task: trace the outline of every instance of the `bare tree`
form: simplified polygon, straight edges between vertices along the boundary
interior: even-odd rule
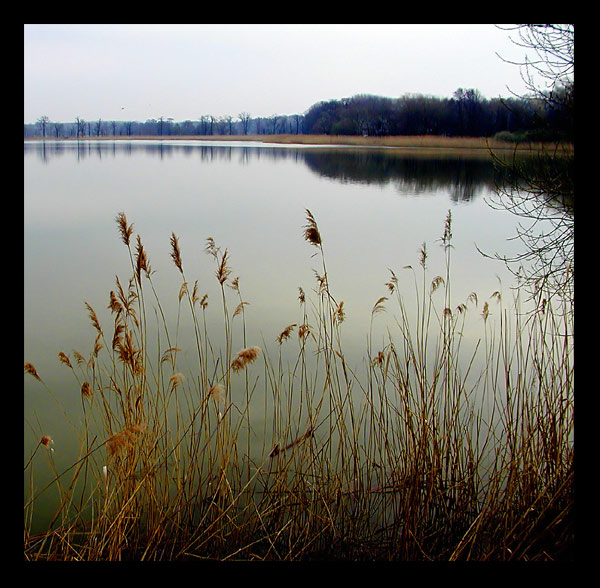
[[[49,116],[43,115],[38,118],[37,122],[39,125],[41,129],[42,133],[42,137],[45,138],[46,132],[46,127],[50,122]]]
[[[213,118],[209,115],[202,115],[199,117],[200,127],[200,134],[205,135],[212,134],[212,130]],[[210,128],[210,133],[208,132]]]
[[[233,117],[230,115],[226,115],[222,117],[223,126],[224,130],[226,130],[229,135],[233,134],[232,129],[233,131]]]
[[[565,300],[572,300],[574,272],[574,184],[573,157],[558,151],[527,157],[518,156],[516,150],[510,163],[494,155],[499,178],[495,192],[488,200],[488,204],[494,208],[510,211],[520,218],[513,240],[519,240],[523,246],[520,253],[510,256],[497,253],[493,256],[505,262],[507,266],[518,278],[520,283],[534,296],[543,291],[550,295],[561,294]]]
[[[248,132],[249,124],[251,117],[250,113],[246,112],[241,112],[238,116],[239,119],[242,124],[243,134],[247,136]]]
[[[300,129],[303,118],[302,115],[297,114],[293,115],[293,116],[295,123],[295,134],[300,134]]]
[[[270,122],[271,134],[275,135],[279,133],[280,127],[280,120],[279,115],[275,114],[274,114],[269,117],[268,118],[269,124]]]
[[[531,51],[530,56],[526,55],[523,61],[517,62],[500,58],[521,68],[521,76],[528,91],[533,95],[552,105],[563,105],[573,98],[571,94],[574,88],[574,24],[532,24],[500,28],[517,33],[510,37],[514,44]]]
[[[212,115],[208,115],[209,130],[209,134],[212,136],[214,133],[214,125],[218,123],[218,119],[214,116]]]
[[[510,162],[495,156],[500,178],[494,197],[489,201],[492,206],[508,210],[525,220],[528,224],[519,224],[515,238],[524,244],[524,252],[511,257],[495,254],[514,271],[533,296],[543,292],[550,296],[558,294],[568,301],[573,301],[574,267],[574,155],[570,145],[559,145],[543,151],[538,157],[525,158],[514,156]],[[574,108],[574,25],[520,25],[514,29],[518,34],[517,45],[533,50],[534,58],[527,58],[521,63],[511,62],[522,67],[521,74],[529,91],[550,108],[560,109],[567,122],[567,128],[572,127]]]
[[[545,118],[559,128],[566,137],[572,140],[574,133],[574,24],[542,24],[540,25],[518,25],[511,27],[500,27],[513,33],[510,37],[514,44],[529,51],[521,62],[511,61],[501,58],[506,62],[518,66],[529,97],[534,99],[543,106],[546,114]]]
[[[85,120],[78,116],[75,118],[76,124],[76,134],[77,138],[84,136],[85,136]]]

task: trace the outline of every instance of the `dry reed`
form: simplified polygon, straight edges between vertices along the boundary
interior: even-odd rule
[[[248,365],[254,362],[258,357],[260,353],[260,348],[256,346],[251,347],[240,350],[235,358],[231,361],[231,366],[234,371],[238,371],[244,369]]]
[[[31,375],[36,379],[41,382],[41,379],[37,372],[35,368],[31,363],[25,362],[24,366],[25,372],[30,374]]]
[[[336,302],[329,288],[321,235],[314,216],[307,210],[303,238],[318,250],[323,269],[316,273],[315,301],[299,288],[300,316],[280,332],[277,363],[265,348],[246,346],[236,354],[230,353],[235,328],[245,337],[244,309],[238,280],[227,293],[224,286],[230,277],[229,255],[208,238],[206,252],[213,256],[222,297],[223,339],[210,341],[206,327],[207,294],[200,294],[197,280],[190,295],[177,236],[171,235],[171,259],[184,279],[176,297],[180,306],[187,297],[197,345],[197,363],[187,372],[177,335],[167,334],[167,340],[158,351],[150,352],[143,284],[153,278],[145,250],[122,212],[116,218],[121,238],[130,253],[132,276],[126,291],[118,280],[108,306],[114,321],[112,343],[103,344],[105,331],[90,304],[85,305],[97,335],[89,359],[75,351],[76,365],[62,352],[58,359],[70,368],[85,401],[80,456],[73,465],[57,473],[51,452],[46,452],[54,476],[47,486],[35,489],[33,469],[39,467],[36,451],[26,463],[32,487],[25,508],[25,559],[78,560],[167,560],[203,559],[302,560],[325,559],[448,560],[569,559],[573,552],[573,403],[572,324],[548,302],[525,319],[518,308],[512,325],[500,291],[485,299],[473,293],[464,301],[453,301],[450,290],[451,216],[447,217],[441,242],[446,252],[446,275],[429,278],[427,245],[420,250],[421,286],[414,269],[416,320],[411,317],[401,278],[391,271],[385,294],[373,304],[365,365],[353,369],[344,352],[340,326],[345,317],[343,302]],[[51,488],[58,488],[58,505],[49,530],[32,532],[35,504]],[[462,333],[468,321],[482,329],[481,339],[468,351]],[[45,434],[37,445],[51,449],[52,439]],[[25,372],[42,381],[33,366],[25,362]],[[230,294],[238,297],[233,315],[229,315]],[[386,339],[374,337],[385,321]],[[282,360],[284,352],[296,354],[288,364]],[[254,429],[258,414],[263,430]],[[299,338],[290,340],[296,326]]]

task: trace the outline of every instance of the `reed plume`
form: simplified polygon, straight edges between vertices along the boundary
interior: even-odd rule
[[[187,281],[184,281],[181,286],[179,292],[178,296],[178,300],[181,301],[184,296],[188,294],[188,285]]]
[[[89,382],[85,381],[82,385],[81,389],[81,393],[83,397],[91,398],[93,396],[93,392],[91,386]]]
[[[141,237],[137,234],[136,245],[136,251],[135,255],[136,267],[136,275],[138,284],[142,283],[141,282],[141,272],[143,271],[149,279],[151,273],[151,269],[147,255],[141,241]]]
[[[126,331],[123,339],[119,339],[116,343],[116,348],[120,358],[123,363],[130,366],[133,374],[140,374],[142,369],[140,358],[142,352],[140,349],[136,348],[133,342],[133,335],[131,331]]]
[[[171,347],[167,349],[166,349],[161,358],[161,363],[165,362],[169,362],[170,364],[174,366],[177,352],[181,351],[181,349],[176,347]]]
[[[197,279],[194,283],[194,285],[192,293],[192,304],[195,304],[199,299],[198,286],[198,282]]]
[[[434,277],[431,283],[431,293],[434,293],[439,287],[439,286],[444,284],[444,280],[441,276],[438,276]]]
[[[318,247],[322,245],[321,235],[318,229],[317,224],[310,210],[306,209],[306,213],[307,223],[304,227],[304,238],[310,243]]]
[[[173,390],[175,390],[181,384],[184,379],[184,375],[181,373],[174,373],[169,379],[170,384]]]
[[[395,274],[392,269],[387,268],[391,275],[390,280],[390,281],[385,283],[385,285],[388,289],[391,295],[394,291],[396,288],[398,284],[398,280]]]
[[[306,299],[304,289],[303,291],[302,287],[298,287],[299,293],[299,294],[298,298],[301,305],[304,304]]]
[[[284,328],[284,329],[279,335],[276,339],[276,340],[280,345],[285,340],[286,340],[290,337],[291,333],[293,330],[297,325],[297,323],[293,323]]]
[[[102,334],[98,334],[95,340],[93,354],[97,357],[100,350],[104,347],[100,341]]]
[[[59,352],[58,356],[61,363],[63,363],[72,369],[72,366],[70,361],[68,357],[65,353],[61,352]]]
[[[75,350],[73,350],[73,354],[75,357],[77,361],[78,365],[83,365],[81,364],[85,363],[85,359],[83,355],[79,352]]]
[[[334,318],[340,323],[344,321],[345,319],[345,312],[343,308],[345,302],[341,301],[340,302],[337,306],[334,312]]]
[[[34,366],[30,363],[26,362],[25,364],[24,362],[24,367],[25,371],[31,375],[39,381],[41,381],[41,379],[36,370]]]
[[[443,234],[441,238],[442,245],[445,247],[450,247],[450,242],[452,238],[452,219],[451,210],[448,211],[445,221]]]
[[[178,239],[174,232],[172,233],[170,241],[172,250],[171,253],[171,257],[174,263],[182,275],[183,275],[182,261],[181,256],[181,252],[179,246]]]
[[[483,318],[486,322],[490,314],[489,309],[489,305],[487,301],[485,303],[484,301],[483,309],[481,315]]]
[[[372,315],[385,311],[385,307],[383,303],[389,299],[386,297],[380,297],[376,302],[371,311]]]
[[[115,350],[121,345],[121,336],[124,330],[125,330],[125,326],[123,323],[119,323],[115,325],[115,328],[112,343],[112,349]]]
[[[307,324],[303,324],[299,326],[298,334],[298,338],[302,339],[303,338],[307,336],[310,332],[310,326]]]
[[[132,233],[133,233],[133,224],[128,225],[125,213],[121,212],[117,214],[116,219],[121,237],[125,245],[129,246]]]
[[[249,364],[255,361],[258,357],[260,353],[260,348],[256,346],[251,347],[247,348],[241,350],[231,363],[231,366],[234,371],[238,371],[243,369]]]
[[[216,244],[213,238],[211,237],[207,237],[206,242],[205,251],[216,259],[219,251],[220,251],[220,248],[216,246]]]
[[[119,454],[124,450],[133,447],[133,443],[137,441],[140,433],[144,430],[145,426],[144,424],[140,424],[136,425],[132,425],[124,429],[120,432],[110,437],[106,442],[109,454],[109,455],[114,456]]]
[[[231,268],[227,266],[228,251],[226,249],[223,254],[216,273],[217,278],[220,284],[224,284],[227,280],[231,273]]]
[[[111,310],[111,313],[116,314],[118,317],[123,311],[123,306],[119,300],[115,292],[110,290],[110,300],[109,304],[107,308]]]
[[[225,388],[220,384],[215,384],[208,390],[208,397],[214,401],[217,412],[218,419],[221,421],[223,417],[223,413],[225,401],[224,395],[225,393]]]
[[[48,447],[52,444],[54,443],[54,442],[51,437],[45,435],[40,439],[40,443],[46,447]]]
[[[208,392],[208,396],[217,399],[221,398],[225,391],[224,387],[222,385],[218,384],[214,384],[209,390]]]
[[[92,323],[92,324],[100,336],[103,334],[98,318],[95,312],[91,306],[90,307],[89,303],[86,302],[84,303],[88,311],[90,319]]]
[[[419,262],[423,269],[427,268],[426,267],[426,261],[428,256],[427,251],[426,243],[424,241],[420,249],[420,258]]]
[[[234,318],[238,315],[242,313],[243,311],[244,306],[251,304],[249,302],[241,301],[237,306],[232,316],[232,318]]]

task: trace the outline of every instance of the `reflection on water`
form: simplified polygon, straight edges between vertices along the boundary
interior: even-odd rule
[[[208,292],[208,328],[222,333],[221,296],[211,258],[204,253],[207,236],[229,252],[234,277],[238,277],[244,314],[233,319],[232,353],[254,344],[275,356],[281,351],[281,362],[294,361],[293,340],[280,348],[275,339],[288,324],[302,325],[305,320],[298,302],[299,286],[310,296],[317,287],[316,273],[324,274],[314,251],[301,237],[307,207],[315,215],[323,240],[329,285],[337,301],[344,301],[343,348],[351,370],[363,369],[367,334],[372,335],[374,353],[386,346],[388,326],[395,328],[392,305],[371,324],[373,304],[388,293],[389,267],[398,275],[398,287],[409,300],[414,294],[414,273],[403,268],[411,264],[418,270],[420,244],[427,242],[430,279],[444,272],[444,251],[439,243],[448,209],[453,208],[452,309],[465,302],[472,291],[484,300],[499,287],[496,274],[506,278],[501,266],[481,257],[473,244],[496,251],[514,232],[514,217],[486,206],[485,198],[494,185],[492,162],[483,158],[424,156],[383,149],[277,146],[261,144],[122,141],[70,142],[25,142],[25,361],[32,363],[77,422],[81,411],[81,385],[57,358],[58,353],[93,349],[94,338],[84,301],[98,313],[101,323],[109,328],[113,319],[107,307],[110,290],[115,290],[115,274],[126,285],[130,270],[128,254],[118,236],[113,218],[123,210],[143,241],[153,272],[153,278],[171,334],[178,333],[182,367],[193,364],[195,332],[183,316],[179,319],[179,294],[183,281],[170,259],[169,240],[173,231],[179,237],[189,289],[198,281],[200,297]],[[25,378],[26,456],[32,452],[41,432],[55,439],[55,458],[66,469],[72,462],[66,448],[73,440],[61,409],[56,409],[53,398],[31,378]],[[264,414],[262,395],[271,383],[256,379],[257,414]],[[237,292],[227,288],[231,315],[240,301]],[[159,317],[159,309],[148,301],[148,318]],[[461,331],[467,348],[471,325],[466,322]],[[243,396],[241,390],[231,390],[236,402]],[[479,308],[472,319],[480,328]],[[187,381],[194,382],[194,374],[186,371]]]
[[[274,161],[287,160],[305,164],[311,171],[319,176],[347,183],[382,185],[391,184],[397,187],[399,192],[414,195],[422,194],[448,188],[453,202],[467,202],[477,197],[483,191],[493,189],[496,182],[494,168],[490,159],[486,154],[476,153],[470,156],[448,152],[438,154],[402,151],[397,149],[363,148],[336,148],[317,146],[271,146],[258,142],[245,145],[234,142],[207,143],[203,142],[161,141],[63,141],[59,142],[25,142],[25,154],[34,153],[44,161],[61,156],[75,154],[78,161],[92,157],[101,158],[142,153],[162,159],[180,155],[197,158],[202,162],[220,160],[244,164],[254,160],[266,159]]]
[[[115,236],[114,216],[124,210],[141,234],[158,275],[173,270],[168,259],[168,240],[173,230],[181,238],[185,258],[193,260],[195,271],[213,273],[201,255],[207,236],[228,248],[249,300],[269,338],[296,319],[288,318],[290,305],[295,305],[296,287],[311,288],[312,262],[300,237],[306,207],[314,213],[324,235],[330,280],[355,322],[363,319],[362,327],[389,274],[387,269],[415,263],[421,243],[428,243],[433,267],[444,258],[438,243],[448,208],[455,206],[453,254],[454,290],[459,304],[487,278],[505,274],[501,266],[484,259],[477,250],[505,251],[518,219],[488,207],[485,201],[495,185],[492,160],[478,156],[405,153],[392,149],[378,149],[267,145],[262,143],[159,141],[89,141],[25,142],[26,338],[43,348],[45,333],[36,327],[42,321],[55,338],[70,339],[72,315],[91,294],[108,288],[126,259]]]
[[[401,193],[422,194],[449,187],[452,201],[470,201],[484,189],[492,189],[494,182],[494,170],[489,160],[477,158],[426,156],[399,154],[385,150],[355,150],[350,153],[325,151],[306,152],[304,161],[312,171],[323,176],[346,182],[354,182],[370,184],[384,184],[391,183],[397,186]]]

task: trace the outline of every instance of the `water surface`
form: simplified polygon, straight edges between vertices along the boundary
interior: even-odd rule
[[[88,302],[107,326],[112,322],[107,306],[117,275],[125,285],[132,272],[128,253],[118,234],[115,216],[123,210],[142,240],[154,272],[153,278],[171,328],[175,328],[181,276],[171,260],[169,240],[173,231],[179,238],[186,279],[209,296],[209,305],[219,305],[220,296],[213,259],[204,251],[208,236],[230,253],[231,278],[238,277],[245,308],[246,330],[234,333],[234,346],[257,345],[271,353],[279,350],[275,339],[287,324],[300,323],[299,286],[308,293],[316,288],[315,272],[323,273],[315,248],[302,238],[307,208],[313,213],[322,236],[330,287],[337,301],[345,301],[344,348],[349,362],[358,367],[363,365],[373,306],[380,297],[389,295],[386,285],[393,269],[407,298],[414,294],[414,275],[406,266],[419,267],[419,250],[427,244],[429,279],[445,273],[444,251],[440,242],[449,210],[452,218],[451,289],[453,309],[475,291],[482,301],[499,289],[509,297],[513,278],[502,264],[482,257],[475,246],[489,253],[515,254],[516,244],[511,241],[518,219],[508,212],[493,209],[485,202],[495,190],[494,170],[489,158],[380,149],[269,145],[258,143],[157,141],[77,142],[25,142],[24,158],[24,356],[44,378],[45,386],[26,376],[24,395],[26,460],[42,434],[53,436],[56,458],[66,466],[75,454],[73,428],[65,425],[63,409],[76,426],[81,419],[79,384],[58,360],[58,352],[90,354],[96,336],[83,303]],[[476,318],[463,334],[475,342],[481,335]],[[182,321],[178,328],[181,340],[193,342],[191,327]],[[373,337],[384,345],[387,327],[377,324]],[[217,312],[211,325],[217,333],[221,323]],[[192,360],[193,352],[184,351],[182,358]],[[393,308],[386,315],[393,321]]]

